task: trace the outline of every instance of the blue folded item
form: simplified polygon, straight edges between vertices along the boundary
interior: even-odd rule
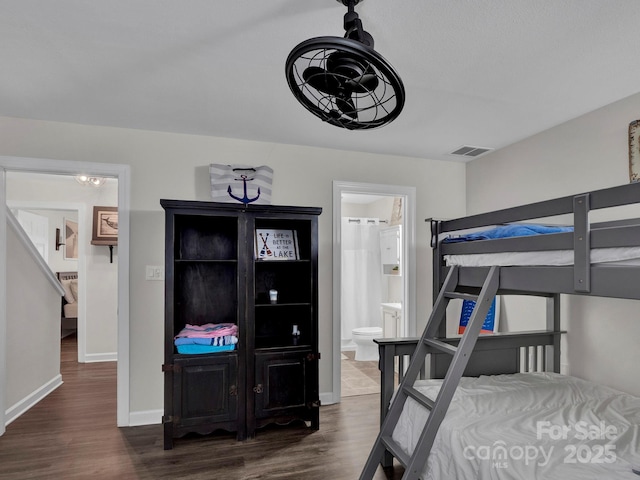
[[[186,345],[176,345],[179,354],[201,354],[222,352],[227,351],[231,351],[235,349],[235,345],[215,346],[200,345],[192,344]]]
[[[481,240],[527,236],[556,233],[573,232],[573,227],[550,226],[530,224],[514,224],[512,225],[506,225],[483,231],[448,237],[443,240],[444,243],[452,243],[468,241]]]
[[[217,337],[179,337],[175,338],[174,343],[176,346],[183,345],[188,345],[195,344],[199,345],[216,346],[235,345],[238,341],[237,337],[232,335]]]

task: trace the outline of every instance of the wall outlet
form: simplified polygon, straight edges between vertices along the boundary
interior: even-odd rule
[[[164,266],[152,266],[146,265],[145,280],[158,281],[164,281]]]

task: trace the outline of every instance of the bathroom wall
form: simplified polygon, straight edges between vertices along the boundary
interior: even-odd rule
[[[377,218],[386,221],[386,223],[381,223],[381,229],[394,225],[392,216],[394,205],[395,197],[380,197],[382,198],[368,205],[367,216]],[[403,297],[403,286],[402,277],[396,276],[382,275],[382,283],[383,293],[382,302],[386,302],[399,303]]]

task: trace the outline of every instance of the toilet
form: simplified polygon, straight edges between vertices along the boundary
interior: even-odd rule
[[[355,361],[378,361],[379,358],[378,345],[373,342],[373,339],[383,337],[383,331],[381,327],[361,327],[352,330],[352,339],[356,346]]]

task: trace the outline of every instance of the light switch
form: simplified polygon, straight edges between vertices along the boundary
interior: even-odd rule
[[[160,281],[164,281],[164,266],[154,266],[146,265],[145,280]]]

